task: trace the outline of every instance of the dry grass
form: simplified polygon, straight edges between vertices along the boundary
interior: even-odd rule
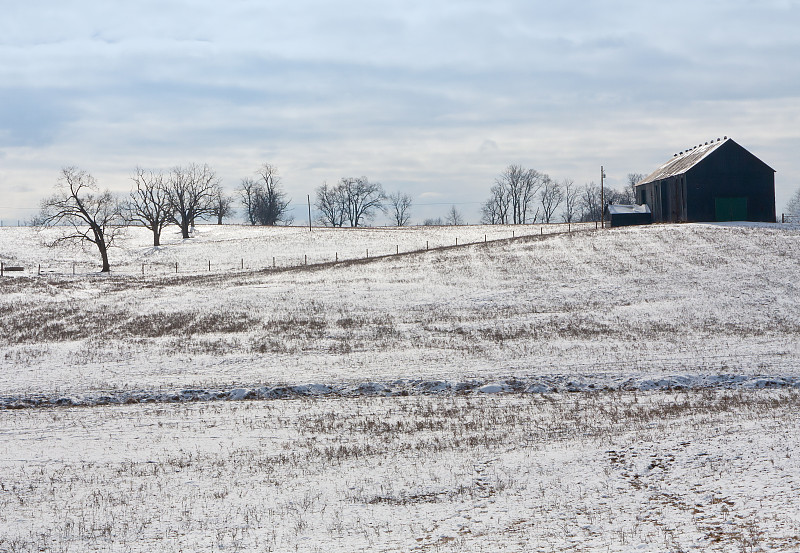
[[[791,445],[797,438],[800,392],[609,393],[544,396],[376,398],[229,403],[2,412],[1,447],[17,450],[14,459],[42,455],[43,462],[0,461],[0,551],[45,551],[107,549],[138,551],[194,549],[350,551],[427,549],[436,551],[493,550],[529,551],[545,543],[557,551],[622,551],[641,544],[651,549],[721,551],[797,547],[800,533],[792,518],[800,487],[773,478],[799,467]],[[745,459],[718,449],[733,438]],[[71,436],[70,445],[59,443],[65,432]],[[40,439],[27,441],[25,436],[35,432]]]

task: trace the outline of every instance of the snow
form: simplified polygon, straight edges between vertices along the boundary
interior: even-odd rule
[[[34,268],[44,254],[58,257],[49,270],[0,279],[0,551],[10,551],[521,551],[788,551],[800,549],[800,459],[795,452],[800,430],[800,292],[800,226],[728,223],[724,225],[668,225],[563,233],[563,227],[532,227],[524,238],[512,227],[329,230],[312,239],[303,230],[200,227],[198,237],[183,242],[172,237],[159,251],[146,246],[146,235],[135,229],[114,253],[115,275],[97,275],[91,251],[45,251],[34,229],[0,227],[0,259]],[[354,261],[291,269],[298,260],[331,261],[331,250]],[[176,277],[168,268],[176,259],[182,269]],[[72,257],[81,260],[71,276]]]
[[[580,379],[600,375],[656,379],[686,375],[736,374],[769,378],[798,376],[800,311],[797,283],[800,236],[796,228],[775,226],[660,225],[645,227],[545,235],[310,268],[143,276],[52,275],[0,278],[0,364],[0,396],[17,398],[58,393],[77,397],[110,391],[168,393],[185,389],[221,389],[374,383],[386,386],[397,380],[442,381],[453,387],[475,379],[481,386],[506,378],[527,379],[561,374]],[[1,249],[35,253],[36,234],[30,229],[5,228],[17,242],[5,240]],[[381,235],[383,243],[391,242],[393,229],[367,229],[364,236]],[[358,230],[342,230],[340,240],[366,242]],[[201,246],[224,257],[224,243]],[[294,252],[301,248],[289,237],[283,247]],[[248,226],[226,230],[253,232]]]
[[[607,207],[609,213],[613,215],[620,214],[634,214],[638,213],[641,214],[650,213],[650,207],[646,204],[639,205],[619,204],[609,204]]]
[[[270,227],[235,225],[197,225],[190,239],[182,239],[176,226],[167,227],[161,237],[161,246],[153,248],[151,232],[142,227],[128,227],[108,253],[114,274],[143,275],[173,275],[177,264],[179,274],[198,274],[211,272],[215,274],[246,270],[278,268],[360,259],[445,247],[523,236],[567,232],[569,226],[561,224],[538,225],[471,225],[459,226],[344,228]],[[100,267],[98,254],[92,245],[48,248],[45,244],[61,233],[60,229],[35,229],[28,227],[0,227],[0,259],[8,265],[23,265],[29,274],[41,272],[66,275],[96,273]],[[573,223],[568,230],[595,229],[595,223]]]
[[[327,398],[308,400],[126,405],[74,409],[3,411],[1,433],[0,550],[19,551],[216,551],[220,550],[353,552],[358,551],[792,551],[800,547],[800,459],[796,451],[800,418],[799,391],[614,392],[598,394],[505,395]]]

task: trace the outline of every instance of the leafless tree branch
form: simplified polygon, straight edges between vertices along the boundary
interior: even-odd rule
[[[112,246],[115,238],[121,230],[120,225],[120,207],[118,201],[108,190],[100,191],[95,179],[91,174],[76,167],[64,167],[56,187],[56,193],[42,202],[40,213],[34,223],[44,227],[63,227],[65,231],[47,244],[52,247],[67,242],[91,243],[97,247],[102,261],[102,272],[109,272],[108,248]]]

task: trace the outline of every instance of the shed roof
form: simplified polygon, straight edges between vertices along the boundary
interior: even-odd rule
[[[640,205],[618,204],[609,204],[607,207],[609,214],[615,215],[626,214],[644,214],[651,213],[649,206],[646,204]]]
[[[696,165],[703,159],[722,145],[733,140],[726,137],[723,139],[719,139],[699,145],[681,152],[659,167],[653,172],[638,183],[637,185],[651,182],[667,178],[685,173],[690,169]]]

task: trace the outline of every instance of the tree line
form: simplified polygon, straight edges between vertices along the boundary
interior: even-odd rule
[[[33,220],[33,225],[47,227],[59,226],[67,230],[48,244],[54,246],[69,241],[87,242],[96,245],[102,261],[102,272],[110,271],[108,252],[124,224],[139,224],[151,231],[154,247],[160,246],[162,232],[170,223],[179,226],[183,239],[188,239],[196,220],[214,218],[218,224],[234,213],[235,198],[225,193],[216,172],[207,164],[194,163],[165,170],[146,170],[138,166],[132,174],[133,188],[127,197],[119,198],[106,189],[101,191],[96,180],[89,172],[74,166],[63,168],[56,185],[56,192],[42,202],[39,214]],[[334,186],[323,185],[317,188],[315,205],[319,213],[318,222],[327,226],[362,226],[371,221],[377,211],[382,210],[400,227],[410,222],[411,195],[399,192],[387,195],[379,183],[370,182],[367,177],[343,178]],[[274,226],[293,222],[289,207],[291,202],[284,190],[276,167],[266,162],[255,172],[255,176],[243,178],[236,191],[247,221],[252,225]]]
[[[402,192],[387,194],[380,183],[369,181],[367,176],[359,177],[343,177],[336,185],[330,186],[326,183],[316,189],[315,196],[315,207],[318,213],[317,222],[327,227],[356,227],[363,226],[371,221],[378,212],[383,212],[395,226],[406,226],[410,222],[413,200],[411,196]]]
[[[566,178],[559,181],[534,169],[527,169],[520,165],[511,164],[496,179],[490,190],[490,195],[481,208],[481,222],[485,224],[529,224],[538,222],[547,223],[555,222],[557,212],[561,207],[560,216],[563,222],[586,222],[600,220],[603,208],[601,196],[604,196],[605,203],[626,204],[635,204],[635,185],[645,177],[639,173],[628,173],[626,183],[626,187],[621,191],[605,187],[602,195],[601,187],[593,182],[577,187],[573,180]]]
[[[185,167],[176,167],[168,171],[146,171],[137,167],[132,178],[135,188],[120,206],[120,216],[125,222],[141,224],[152,231],[154,246],[159,246],[161,231],[169,224],[179,225],[183,238],[189,238],[191,228],[197,219],[212,218],[219,224],[234,213],[234,198],[224,193],[215,171],[206,164],[191,164]],[[288,212],[290,202],[282,188],[277,170],[272,164],[265,163],[255,173],[256,177],[247,177],[242,179],[237,191],[247,219],[253,225],[291,224],[292,219]]]
[[[124,199],[117,198],[108,190],[101,191],[94,177],[78,167],[63,167],[56,186],[56,193],[42,202],[40,213],[33,222],[40,226],[62,226],[69,229],[49,245],[75,240],[93,243],[100,253],[103,273],[110,270],[107,252],[124,224],[140,224],[151,231],[154,246],[159,246],[163,229],[170,224],[179,226],[183,239],[189,238],[195,222],[200,219],[215,218],[218,224],[234,213],[235,198],[226,194],[216,173],[209,165],[194,163],[165,170],[147,170],[137,167],[132,175],[133,189]],[[599,220],[602,209],[599,186],[590,183],[578,188],[571,179],[555,180],[545,173],[510,164],[495,180],[488,200],[482,205],[482,224],[505,224],[552,223],[560,206],[563,222]],[[378,212],[382,212],[397,226],[409,225],[413,198],[402,192],[387,194],[381,184],[362,177],[342,177],[334,186],[324,183],[315,190],[316,222],[329,227],[357,227],[369,224]],[[252,225],[291,224],[290,201],[283,189],[277,167],[266,162],[252,176],[241,179],[237,192],[246,220]],[[633,173],[628,175],[628,185],[622,192],[606,188],[606,203],[634,203],[634,188],[643,175]],[[445,219],[427,219],[423,224],[464,225],[464,219],[456,207],[452,205]]]
[[[233,214],[234,198],[224,193],[219,177],[209,165],[192,163],[186,166],[176,166],[167,171],[136,168],[132,176],[133,189],[126,198],[118,198],[108,190],[100,190],[96,180],[89,172],[73,166],[63,168],[56,185],[56,192],[42,202],[39,214],[33,221],[34,225],[48,227],[57,226],[68,229],[48,245],[53,246],[69,241],[89,242],[97,247],[102,261],[102,272],[109,272],[108,248],[112,246],[123,224],[140,224],[151,231],[154,246],[160,246],[162,230],[171,223],[180,227],[182,238],[189,238],[195,222],[200,219],[215,218],[220,225],[224,218]],[[281,222],[291,222],[288,212],[289,201],[280,187],[276,169],[271,164],[265,164],[256,172],[257,178],[243,178],[238,191],[248,219],[253,224],[275,225]]]

